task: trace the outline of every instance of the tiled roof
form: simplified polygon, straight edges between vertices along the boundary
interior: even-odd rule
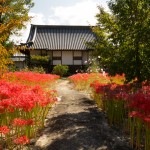
[[[86,50],[87,48],[85,43],[87,42],[91,42],[95,37],[90,27],[88,26],[67,26],[49,25],[31,25],[30,33],[28,38],[27,43],[31,43],[31,47],[29,48],[38,49],[57,50]]]

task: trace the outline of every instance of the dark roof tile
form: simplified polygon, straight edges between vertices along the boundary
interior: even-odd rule
[[[27,43],[29,42],[33,42],[31,48],[35,49],[39,49],[58,50],[86,50],[87,48],[85,43],[93,41],[95,38],[95,36],[89,26],[61,26],[53,25],[55,26],[49,25],[31,25],[30,33],[28,38]]]

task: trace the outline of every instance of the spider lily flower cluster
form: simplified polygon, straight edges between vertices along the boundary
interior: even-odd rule
[[[105,82],[104,83],[109,81],[109,77],[108,76],[106,77],[102,75],[104,74],[100,73],[79,73],[74,75],[73,75],[69,77],[69,80],[74,83],[75,88],[78,90],[86,90],[84,89],[88,90],[90,88],[90,84],[94,81],[97,80],[101,80],[101,82]]]
[[[40,84],[44,84],[44,87],[47,87],[47,83],[51,84],[50,82],[54,83],[55,80],[59,78],[59,76],[53,75],[49,75],[34,73],[29,73],[17,72],[15,73],[8,73],[4,75],[3,79],[0,80],[0,147],[5,147],[10,149],[14,149],[17,145],[19,145],[19,149],[22,149],[22,146],[29,143],[31,138],[35,137],[36,133],[39,128],[43,127],[45,118],[52,104],[57,100],[56,95],[57,97],[57,92],[54,90],[46,90],[42,87],[38,85]],[[33,84],[32,82],[33,79]],[[36,84],[37,81],[37,86]]]
[[[43,74],[32,72],[8,72],[10,73],[5,73],[3,76],[4,79],[10,81],[8,82],[13,82],[25,85],[33,86],[37,86],[38,85],[42,87],[43,88],[50,87],[53,83],[54,81],[55,83],[55,79],[56,81],[59,77],[58,75],[50,74]]]
[[[92,97],[96,102],[101,111],[105,111],[107,113],[109,125],[114,125],[121,126],[125,129],[130,132],[131,145],[136,147],[136,149],[140,149],[144,144],[145,150],[149,150],[150,148],[150,84],[148,83],[143,83],[141,88],[135,88],[134,83],[128,84],[124,84],[119,81],[124,81],[123,76],[108,77],[99,76],[100,79],[96,78],[92,80],[90,80],[90,76],[94,76],[90,74],[78,74],[70,77],[71,81],[75,84],[75,88],[76,87],[83,90],[89,86],[91,87],[91,95]],[[102,79],[104,78],[105,80]]]
[[[78,90],[83,90],[87,89],[86,90],[90,88],[90,84],[95,81],[99,81],[101,83],[111,83],[113,82],[118,83],[122,83],[124,80],[124,74],[123,76],[117,75],[114,77],[108,76],[106,73],[105,75],[102,73],[80,73],[73,75],[69,77],[69,80],[74,83],[75,88]]]

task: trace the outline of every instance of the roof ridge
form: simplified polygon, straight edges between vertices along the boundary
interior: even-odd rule
[[[44,27],[92,27],[94,26],[86,25],[47,25],[37,24],[39,25],[35,24],[31,24],[31,26]]]

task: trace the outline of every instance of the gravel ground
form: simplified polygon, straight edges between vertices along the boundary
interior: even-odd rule
[[[67,80],[58,80],[56,88],[61,99],[49,112],[45,121],[45,128],[39,133],[39,137],[31,142],[31,146],[33,150],[133,150],[129,145],[129,141],[128,136],[120,130],[122,129],[112,128],[108,125],[106,115],[98,109],[94,101],[90,97],[87,93],[77,91],[73,89],[73,85]]]

